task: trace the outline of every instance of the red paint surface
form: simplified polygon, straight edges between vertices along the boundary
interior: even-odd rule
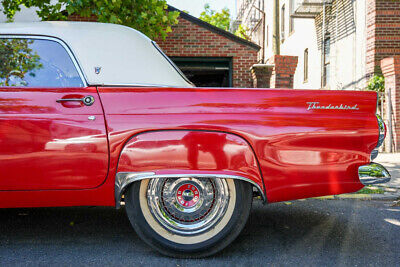
[[[134,135],[151,130],[205,130],[225,132],[237,135],[246,140],[253,149],[259,162],[268,201],[271,202],[356,191],[363,187],[358,178],[357,167],[369,161],[369,154],[376,145],[378,138],[377,121],[375,117],[376,103],[376,93],[370,92],[337,91],[239,89],[211,89],[147,88],[99,88],[106,114],[109,131],[111,159],[110,173],[115,173],[115,168],[119,153],[126,142]],[[316,101],[323,105],[346,105],[353,106],[357,104],[358,110],[307,110],[307,103]],[[174,160],[169,160],[167,153],[166,159],[161,161],[160,169],[175,169]]]
[[[121,160],[120,167],[134,171],[151,170],[172,174],[176,169],[183,172],[224,173],[248,172],[248,178],[264,183],[267,197],[269,202],[356,191],[363,187],[358,180],[357,167],[369,161],[369,154],[376,144],[378,137],[378,128],[375,116],[376,94],[371,92],[286,90],[236,89],[119,88],[99,88],[99,96],[94,88],[78,89],[2,89],[0,91],[0,162],[0,207],[94,205],[114,205],[114,181],[121,150],[128,144],[124,152],[142,163],[125,163]],[[92,107],[59,104],[54,100],[70,95],[93,95],[97,100]],[[321,105],[358,105],[359,110],[307,110],[307,102],[319,101]],[[149,131],[166,131],[179,130],[181,135],[157,137],[158,133],[139,135]],[[211,136],[217,132],[227,140],[222,149],[226,157],[225,161],[215,135]],[[96,121],[86,120],[89,115],[96,115]],[[141,155],[126,151],[142,149]],[[187,149],[197,146],[197,155]],[[197,130],[201,130],[204,136],[196,136]],[[239,155],[237,161],[231,159],[231,155]],[[176,150],[172,154],[167,151],[175,146]],[[238,146],[228,153],[227,147]],[[258,172],[258,166],[261,172],[258,176],[249,172]],[[102,116],[102,107],[105,112],[105,122]],[[107,133],[109,144],[109,153],[107,149]],[[215,141],[217,148],[210,146]],[[206,141],[201,145],[203,137]]]
[[[14,89],[0,89],[0,167],[1,171],[0,190],[35,190],[58,189],[83,189],[96,187],[103,183],[107,175],[108,163],[108,152],[106,132],[102,108],[96,88],[66,89],[33,89],[29,88],[21,89]],[[86,106],[79,102],[71,102],[57,103],[56,100],[63,98],[81,98],[87,95],[92,95],[95,99],[95,103],[91,106]],[[89,114],[97,117],[95,121],[88,121]]]
[[[118,168],[118,172],[148,172],[153,171],[157,174],[162,174],[207,173],[214,173],[239,176],[253,180],[262,190],[264,186],[255,155],[247,142],[242,138],[235,135],[222,132],[212,131],[188,131],[167,130],[163,131],[147,132],[136,135],[126,143],[119,159]]]

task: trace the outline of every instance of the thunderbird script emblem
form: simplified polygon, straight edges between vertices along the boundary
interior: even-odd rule
[[[335,105],[330,104],[326,105],[321,105],[320,102],[307,102],[308,107],[307,110],[320,110],[318,109],[325,110],[359,110],[358,105],[358,104],[351,106],[345,104]]]

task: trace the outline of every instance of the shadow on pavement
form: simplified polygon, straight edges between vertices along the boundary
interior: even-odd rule
[[[393,247],[400,247],[400,228],[383,222],[386,217],[395,216],[400,220],[400,212],[388,212],[382,203],[362,201],[339,201],[307,200],[288,203],[273,204],[265,206],[255,202],[249,221],[244,230],[237,240],[221,253],[211,258],[196,260],[181,260],[166,258],[153,251],[139,239],[131,227],[123,209],[117,211],[113,208],[97,207],[19,209],[0,209],[0,262],[11,264],[20,263],[62,263],[67,265],[76,263],[93,264],[105,263],[119,265],[131,263],[172,265],[181,264],[228,264],[233,260],[237,265],[250,264],[305,264],[309,265],[328,264],[351,264],[398,263],[400,253],[393,252]]]

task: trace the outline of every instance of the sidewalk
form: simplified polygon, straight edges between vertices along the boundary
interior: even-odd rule
[[[376,159],[373,161],[381,164],[390,172],[391,176],[391,180],[389,183],[381,185],[382,187],[395,188],[400,191],[400,153],[380,153]]]
[[[365,200],[383,200],[394,201],[400,199],[400,153],[380,153],[374,162],[382,164],[391,174],[391,180],[389,183],[377,185],[373,187],[379,188],[383,188],[384,192],[383,194],[345,194],[334,196],[335,199],[345,199],[347,198]]]

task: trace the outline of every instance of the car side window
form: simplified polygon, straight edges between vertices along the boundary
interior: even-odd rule
[[[61,44],[55,41],[46,39],[10,38],[0,38],[0,86],[31,87],[84,87],[83,82],[69,54]]]

